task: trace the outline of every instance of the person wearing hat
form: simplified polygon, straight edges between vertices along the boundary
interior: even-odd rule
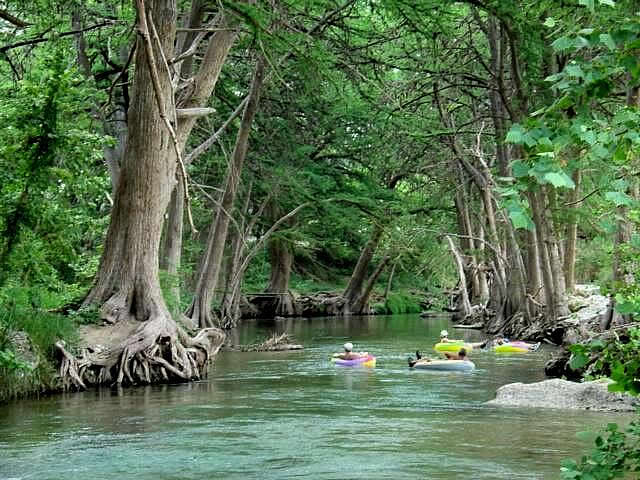
[[[440,333],[440,342],[442,343],[455,342],[460,343],[458,342],[463,342],[463,340],[457,340],[449,339],[447,330],[442,330]]]
[[[449,339],[447,330],[442,330],[440,333],[440,342],[443,343],[453,342],[458,343],[465,343],[465,341],[463,340],[459,340]],[[474,343],[470,342],[466,342],[474,348],[484,348],[487,344],[489,340],[485,340],[484,342],[476,342]]]
[[[348,342],[344,344],[344,353],[337,355],[338,358],[345,360],[352,360],[360,358],[364,356],[366,356],[366,354],[360,353],[354,353],[353,350],[353,344],[350,342]]]

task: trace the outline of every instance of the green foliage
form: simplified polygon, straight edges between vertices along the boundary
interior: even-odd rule
[[[613,381],[608,388],[614,392],[625,392],[635,395],[640,395],[640,328],[629,329],[624,342],[617,338],[606,341],[595,340],[585,344],[576,344],[569,347],[571,352],[570,367],[576,369],[586,369],[586,378],[609,376]],[[636,419],[622,432],[615,423],[609,424],[604,432],[595,438],[595,449],[588,455],[583,456],[579,463],[573,460],[566,460],[562,463],[561,472],[563,479],[589,479],[598,480],[624,478],[630,472],[640,472],[640,420]]]
[[[626,429],[621,430],[617,424],[609,423],[604,432],[598,435],[595,440],[595,447],[590,454],[582,457],[579,463],[573,460],[566,460],[562,462],[561,471],[561,477],[565,480],[575,479],[580,480],[606,480],[618,478],[635,478],[627,475],[640,472],[640,420],[633,420]]]
[[[70,343],[77,341],[76,325],[74,317],[50,312],[46,310],[58,302],[61,297],[56,297],[41,289],[31,288],[5,288],[0,293],[0,324],[5,331],[15,332],[24,331],[38,351],[48,357],[52,357],[54,352],[54,345],[56,341],[62,339]]]
[[[34,369],[33,367],[19,358],[13,351],[9,350],[0,350],[0,370],[4,370],[8,373],[28,372]]]
[[[612,258],[611,253],[613,249],[613,242],[610,235],[604,235],[579,241],[578,253],[575,266],[576,272],[576,277],[581,279],[585,283],[593,283],[599,285],[606,285],[610,283],[612,272]],[[587,221],[584,221],[583,225],[588,231]]]
[[[5,288],[0,291],[0,402],[14,397],[31,394],[56,388],[57,376],[54,368],[55,356],[54,342],[63,339],[72,346],[77,338],[75,318],[71,316],[48,312],[47,308],[60,303],[60,297],[52,295],[44,289],[32,288]]]
[[[630,328],[623,338],[614,338],[606,341],[596,340],[583,344],[575,344],[568,347],[571,352],[570,367],[576,370],[585,369],[585,375],[589,378],[609,377],[614,381],[609,386],[609,391],[626,392],[636,395],[640,394],[640,328]]]
[[[375,312],[381,314],[390,314],[397,315],[395,314],[417,313],[421,311],[421,308],[419,298],[407,292],[395,292],[389,294],[387,299],[382,303],[375,303],[372,307]]]
[[[18,82],[0,82],[0,286],[9,281],[13,283],[47,285],[50,289],[67,290],[63,285],[89,282],[98,263],[96,252],[87,253],[87,247],[96,243],[105,226],[104,198],[103,193],[109,184],[104,173],[97,173],[93,170],[101,161],[105,139],[92,131],[89,117],[84,113],[94,96],[91,90],[85,87],[74,70],[68,68],[63,49],[58,49],[34,55],[32,71]]]

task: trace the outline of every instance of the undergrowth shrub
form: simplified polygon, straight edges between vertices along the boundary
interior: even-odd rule
[[[12,398],[52,390],[56,386],[55,357],[55,342],[62,339],[71,346],[77,343],[78,338],[76,322],[74,317],[51,312],[46,310],[55,300],[52,295],[39,289],[13,287],[0,290],[0,401],[5,401]]]

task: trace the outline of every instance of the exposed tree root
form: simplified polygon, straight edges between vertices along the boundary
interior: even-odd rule
[[[224,341],[226,335],[217,328],[202,329],[193,337],[188,334],[169,317],[160,316],[142,323],[135,332],[123,341],[111,346],[97,346],[85,348],[77,357],[67,351],[63,342],[58,342],[56,346],[61,355],[60,375],[65,389],[84,389],[91,385],[116,384],[133,385],[172,381],[187,381],[200,379],[205,374],[210,362],[218,352]],[[119,328],[116,325],[104,328]]]

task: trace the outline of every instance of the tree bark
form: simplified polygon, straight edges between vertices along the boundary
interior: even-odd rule
[[[216,210],[215,220],[210,230],[206,251],[201,260],[194,298],[186,314],[190,318],[202,327],[213,326],[213,320],[211,306],[214,291],[217,286],[228,229],[245,158],[248,148],[248,142],[252,124],[258,108],[260,93],[264,77],[264,58],[258,57],[250,91],[249,99],[246,105],[225,182],[220,205]]]
[[[212,94],[229,52],[237,36],[237,28],[232,27],[216,32],[209,41],[204,58],[194,79],[194,87],[179,100],[179,107],[184,108],[205,107]],[[171,277],[178,278],[181,259],[183,236],[184,206],[184,182],[177,181],[171,197],[166,224],[163,254],[163,265]],[[180,119],[176,133],[178,140],[179,147],[183,153],[190,134],[197,121],[197,117]],[[192,29],[201,26],[203,11],[203,4],[201,0],[193,1],[189,23]],[[191,76],[193,65],[192,57],[188,57],[182,63],[180,67],[181,76],[186,77]],[[194,39],[194,35],[187,33],[180,43],[184,51]],[[219,25],[223,27],[229,27],[225,15],[221,14]],[[173,292],[178,300],[181,292],[177,286]]]
[[[286,239],[280,238],[271,238],[267,245],[268,254],[271,270],[269,282],[266,292],[279,294],[274,300],[273,309],[275,315],[291,316],[295,314],[293,299],[289,292],[289,284],[294,258],[293,251],[290,244]]]
[[[357,298],[361,295],[364,283],[366,279],[366,274],[385,229],[380,223],[376,222],[373,226],[369,239],[365,245],[355,266],[348,284],[342,296],[346,299],[345,305],[346,313],[351,313],[351,309]]]
[[[169,199],[176,168],[176,157],[173,144],[162,113],[170,110],[173,104],[171,80],[166,74],[160,75],[154,59],[172,52],[175,34],[176,14],[175,0],[152,0],[145,6],[143,0],[138,0],[139,34],[128,138],[103,253],[94,286],[85,299],[84,305],[99,305],[102,319],[110,323],[135,322],[139,327],[123,342],[82,360],[80,371],[97,383],[105,383],[115,379],[117,383],[151,382],[157,380],[188,380],[200,377],[211,354],[217,352],[225,336],[217,329],[204,330],[194,340],[187,336],[171,317],[161,291],[159,279],[158,257],[163,218]],[[150,40],[147,19],[152,19],[162,44]],[[96,367],[100,371],[96,377],[89,376]],[[84,386],[72,381],[77,387]]]
[[[368,303],[375,284],[380,275],[389,262],[391,258],[390,256],[385,256],[381,261],[364,286],[362,292],[355,301],[351,309],[352,313],[364,314],[368,313]]]
[[[391,290],[393,279],[397,265],[397,262],[394,262],[391,269],[387,282],[383,296],[384,300],[386,301]]]
[[[559,316],[557,296],[554,288],[555,284],[554,279],[554,268],[552,255],[547,237],[548,230],[546,223],[547,220],[544,214],[545,209],[543,192],[529,192],[529,197],[534,219],[536,240],[543,280],[542,284],[544,289],[547,309],[546,313],[548,320],[555,321]]]
[[[463,261],[450,236],[446,237],[453,255],[456,263],[459,278],[461,301],[461,311],[460,313],[463,319],[471,315],[471,306],[466,286],[466,278]]]
[[[566,282],[566,290],[571,293],[575,290],[575,269],[578,223],[574,212],[573,213],[567,226],[564,253],[564,270]],[[573,204],[577,201],[580,195],[581,173],[581,169],[576,169],[572,175],[575,187],[569,196],[568,201]]]

